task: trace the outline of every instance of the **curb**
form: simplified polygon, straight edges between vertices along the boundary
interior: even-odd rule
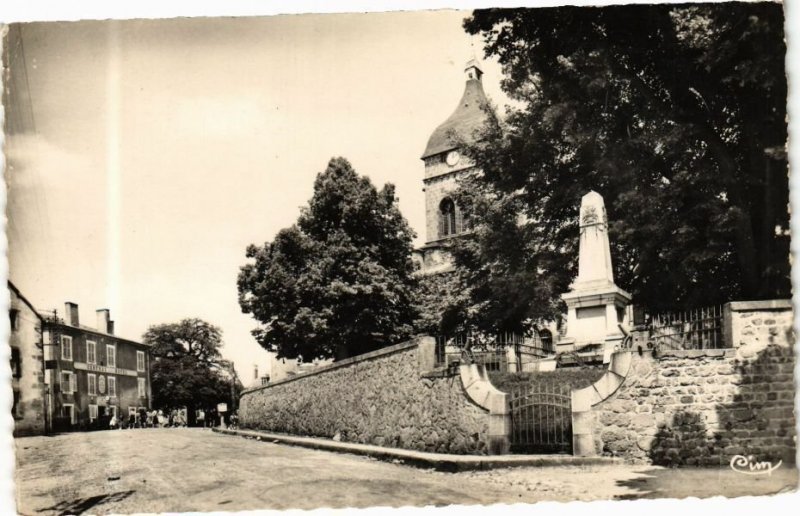
[[[249,438],[276,443],[333,452],[346,453],[372,457],[377,459],[445,472],[455,472],[517,467],[538,467],[579,466],[621,464],[624,460],[607,457],[578,457],[570,455],[461,455],[433,453],[363,444],[339,442],[328,439],[293,436],[256,431],[213,428],[214,432],[227,435]]]

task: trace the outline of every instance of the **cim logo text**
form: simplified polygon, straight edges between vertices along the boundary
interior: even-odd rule
[[[751,475],[769,475],[782,464],[782,460],[778,461],[778,463],[774,465],[768,461],[755,461],[754,456],[747,456],[737,455],[731,458],[730,465],[731,469],[739,473]]]

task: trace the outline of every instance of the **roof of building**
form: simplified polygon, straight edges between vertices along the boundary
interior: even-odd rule
[[[32,304],[21,292],[10,280],[7,280],[8,287],[16,294],[19,299],[23,301],[40,320],[43,320],[43,318]]]
[[[488,102],[480,79],[468,79],[461,100],[453,113],[440,125],[434,131],[430,137],[421,159],[457,148],[459,139],[470,143],[475,140],[475,133],[485,122],[488,116],[482,107]]]
[[[105,337],[138,345],[152,347],[152,345],[144,342],[137,341],[114,334],[104,332],[92,327],[81,324],[77,326],[72,325],[60,320],[55,320],[51,319],[45,319],[45,322],[50,325],[57,325],[62,327],[69,328]]]

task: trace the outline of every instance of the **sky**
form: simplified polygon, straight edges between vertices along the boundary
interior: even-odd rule
[[[197,316],[222,328],[224,340],[223,356],[233,360],[245,384],[252,380],[254,363],[264,374],[268,357],[249,333],[257,324],[238,306],[236,280],[247,244],[269,242],[278,230],[293,223],[311,196],[314,178],[333,156],[343,156],[379,187],[388,181],[396,185],[401,210],[418,235],[415,245],[424,243],[423,165],[420,158],[430,133],[453,112],[465,85],[464,65],[473,55],[482,58],[481,42],[468,36],[460,26],[468,11],[415,12],[153,20],[32,23],[20,25],[22,44],[12,55],[7,116],[9,278],[38,309],[63,312],[65,300],[79,303],[81,323],[94,326],[96,308],[110,308],[119,335],[137,340],[149,326]],[[495,62],[482,60],[486,94],[501,107],[508,101],[499,88],[501,69]]]

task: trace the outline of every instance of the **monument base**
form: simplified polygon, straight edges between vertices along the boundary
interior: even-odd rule
[[[619,345],[624,337],[618,326],[627,323],[625,309],[632,297],[629,293],[609,282],[589,282],[582,284],[574,284],[571,292],[562,295],[562,299],[566,302],[568,308],[567,331],[565,338],[558,342],[559,351],[576,350],[591,344],[602,344],[604,363],[608,361],[615,348]]]

